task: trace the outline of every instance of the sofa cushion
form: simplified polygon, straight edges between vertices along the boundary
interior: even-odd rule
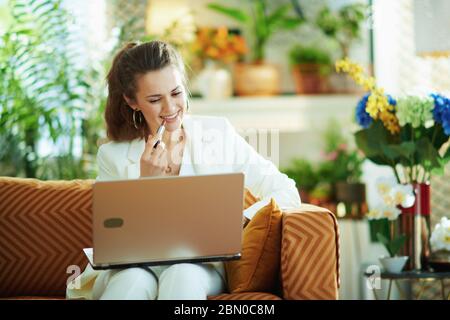
[[[278,281],[280,261],[281,231],[282,214],[273,198],[270,203],[259,210],[243,231],[242,254],[241,259],[224,263],[228,280],[229,293],[250,292],[260,291],[263,292],[273,292],[276,288]]]
[[[87,262],[82,251],[83,248],[92,246],[92,218],[91,214],[92,200],[92,188],[93,180],[51,181],[42,181],[31,179],[0,177],[0,242],[2,246],[0,254],[0,297],[15,296],[64,296],[68,277],[78,270],[82,271],[85,267]]]

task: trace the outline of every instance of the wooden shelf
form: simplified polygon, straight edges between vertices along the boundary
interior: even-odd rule
[[[323,128],[329,118],[334,118],[342,124],[352,126],[355,107],[361,96],[357,95],[292,95],[294,96],[258,97],[235,97],[224,100],[210,100],[199,98],[192,98],[191,103],[190,110],[192,114],[219,116],[227,117],[234,126],[239,129],[275,129],[286,132],[299,131],[306,131]]]

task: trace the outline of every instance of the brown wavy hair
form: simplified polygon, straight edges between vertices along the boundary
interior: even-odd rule
[[[186,79],[186,73],[184,63],[178,52],[170,44],[156,40],[140,44],[133,42],[127,43],[115,56],[107,77],[108,94],[105,111],[106,130],[108,139],[114,141],[130,141],[139,138],[145,138],[150,132],[148,126],[141,113],[140,115],[143,120],[136,129],[133,122],[133,111],[128,105],[123,96],[124,95],[130,99],[136,99],[136,93],[137,89],[136,82],[137,77],[151,71],[160,70],[167,66],[172,65],[178,69],[183,79],[183,85],[187,90]]]

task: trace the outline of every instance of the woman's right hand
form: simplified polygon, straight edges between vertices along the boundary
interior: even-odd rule
[[[159,176],[164,174],[166,169],[168,165],[167,155],[167,151],[162,140],[155,149],[153,147],[160,137],[156,136],[149,135],[146,143],[145,148],[140,160],[140,177],[144,177]]]

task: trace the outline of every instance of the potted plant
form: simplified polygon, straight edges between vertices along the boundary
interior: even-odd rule
[[[361,29],[363,21],[366,19],[366,13],[367,5],[360,3],[355,3],[346,5],[335,11],[330,10],[329,6],[320,10],[315,20],[315,24],[324,34],[335,42],[339,48],[339,54],[338,59],[342,59],[349,56],[350,49],[353,43],[361,39]],[[335,92],[344,93],[351,93],[358,92],[358,89],[347,75],[334,72],[330,74],[329,80],[331,89]]]
[[[278,66],[265,62],[265,52],[266,46],[271,37],[276,33],[283,30],[290,30],[295,28],[303,22],[301,18],[290,15],[291,4],[279,4],[268,6],[265,0],[253,0],[247,2],[247,9],[237,8],[222,5],[215,3],[211,3],[207,5],[208,8],[233,19],[244,26],[252,34],[251,57],[250,63],[237,63],[234,68],[235,84],[235,90],[238,95],[273,95],[280,93],[280,72]]]
[[[204,98],[215,99],[221,99],[230,97],[233,93],[232,77],[229,69],[229,65],[234,62],[241,60],[247,51],[247,47],[244,38],[239,35],[231,33],[226,27],[212,28],[203,27],[198,30],[195,40],[192,45],[192,50],[194,54],[200,61],[203,67],[197,76],[196,81],[196,87]]]
[[[313,166],[310,161],[305,159],[297,158],[293,159],[289,167],[282,169],[282,171],[295,181],[301,198],[303,202],[309,202],[311,193],[315,188],[318,183],[318,177]]]
[[[309,46],[295,45],[289,52],[289,58],[297,93],[302,94],[307,94],[324,93],[328,91],[328,76],[331,70],[331,57],[326,51],[314,46]]]
[[[380,257],[380,262],[387,271],[393,273],[398,273],[402,271],[409,257],[404,255],[399,256],[398,253],[405,243],[407,236],[401,233],[398,221],[398,216],[402,213],[401,208],[408,208],[414,205],[415,199],[412,185],[402,185],[393,180],[385,178],[379,178],[376,185],[378,194],[378,202],[374,208],[368,212],[367,217],[371,220],[387,219],[389,224],[389,230],[387,235],[377,231],[376,235],[379,242],[384,245],[389,255]]]
[[[430,200],[430,179],[432,174],[443,174],[446,165],[450,159],[450,150],[448,144],[450,133],[450,99],[439,94],[432,94],[428,96],[404,96],[396,99],[384,94],[384,90],[378,87],[374,78],[366,76],[362,67],[348,59],[338,60],[336,66],[338,71],[348,73],[356,83],[369,92],[361,99],[356,108],[356,121],[363,128],[355,133],[355,140],[358,147],[364,154],[366,158],[379,165],[386,165],[391,167],[398,183],[409,184],[413,185],[415,195],[418,200],[410,209],[402,209],[403,213],[401,219],[404,233],[408,235],[407,242],[402,250],[410,257],[408,269],[426,269],[426,262],[430,254],[429,238],[431,233],[430,224],[431,205]]]
[[[325,155],[327,160],[320,166],[321,175],[325,179],[329,180],[332,187],[332,191],[333,200],[337,203],[342,203],[345,207],[345,217],[362,218],[366,208],[366,188],[365,184],[361,182],[362,168],[363,158],[358,150],[349,148],[347,144],[341,143],[336,149],[329,152]]]
[[[319,166],[318,171],[322,181],[326,181],[330,184],[332,192],[331,196],[333,201],[338,204],[343,203],[339,206],[345,206],[345,211],[340,211],[340,217],[362,218],[366,210],[365,184],[361,182],[363,156],[361,152],[355,148],[350,147],[347,140],[343,135],[342,130],[338,122],[334,120],[329,122],[328,126],[323,135],[324,143],[325,141],[323,159]]]

